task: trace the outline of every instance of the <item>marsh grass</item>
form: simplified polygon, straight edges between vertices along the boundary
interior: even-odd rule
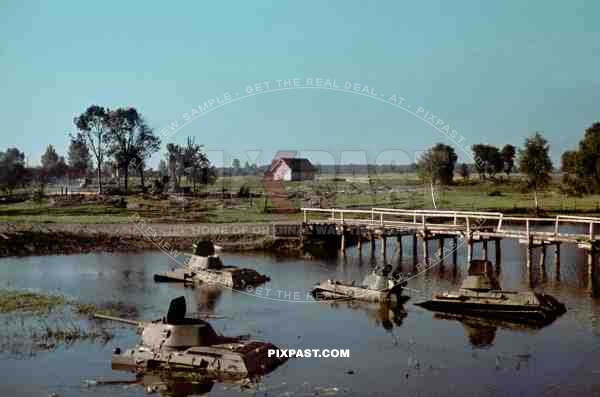
[[[0,313],[27,312],[34,314],[41,314],[50,312],[57,307],[65,304],[66,302],[65,298],[59,295],[41,293],[15,290],[6,290],[0,290]]]
[[[15,356],[29,356],[41,351],[51,351],[61,346],[70,346],[76,342],[83,341],[98,343],[106,343],[113,338],[112,328],[108,328],[103,324],[93,321],[87,321],[95,312],[109,315],[131,317],[137,315],[137,311],[135,307],[121,303],[87,304],[71,300],[56,294],[6,289],[0,289],[0,319],[2,323],[0,333],[0,353],[9,354]]]

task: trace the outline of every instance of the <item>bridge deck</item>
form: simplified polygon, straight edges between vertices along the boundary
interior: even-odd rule
[[[552,218],[510,217],[498,212],[447,211],[441,210],[410,210],[375,208],[368,210],[358,210],[302,208],[304,215],[304,225],[311,229],[318,225],[335,225],[339,233],[345,232],[359,234],[366,232],[382,236],[397,236],[418,234],[424,238],[430,238],[454,236],[476,241],[481,240],[512,238],[528,244],[554,244],[561,243],[576,244],[580,247],[590,249],[600,243],[600,235],[596,233],[596,224],[600,224],[600,218],[559,215]]]

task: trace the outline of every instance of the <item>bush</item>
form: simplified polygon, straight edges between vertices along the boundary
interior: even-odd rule
[[[160,194],[164,192],[164,188],[165,186],[163,182],[160,181],[162,180],[155,179],[153,182],[152,190],[152,194],[156,194],[154,195]]]
[[[249,187],[245,184],[241,186],[237,194],[237,197],[240,198],[249,198],[250,196],[250,191]]]
[[[494,190],[490,192],[489,191],[488,196],[492,197],[496,197],[503,196],[503,194],[498,190]]]

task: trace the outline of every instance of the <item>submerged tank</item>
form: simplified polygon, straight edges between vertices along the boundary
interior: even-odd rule
[[[531,291],[523,292],[501,290],[499,283],[494,275],[491,263],[486,260],[472,260],[470,264],[468,274],[458,291],[446,292],[434,294],[432,299],[414,304],[434,311],[461,314],[478,317],[493,317],[509,321],[544,325],[549,323],[567,311],[564,305],[550,295]]]
[[[172,300],[166,317],[151,322],[140,322],[96,314],[96,318],[121,322],[138,326],[141,330],[141,340],[139,344],[125,351],[117,347],[112,356],[112,369],[127,370],[139,373],[159,369],[182,370],[192,370],[202,374],[224,378],[242,378],[260,375],[270,372],[286,360],[276,357],[277,347],[267,342],[249,340],[244,337],[230,337],[219,335],[208,322],[198,318],[186,317],[186,304],[184,296]]]
[[[399,274],[397,277],[391,277],[392,266],[386,265],[377,268],[365,277],[362,282],[353,281],[349,282],[334,280],[327,280],[316,284],[311,293],[314,298],[318,300],[345,299],[353,299],[374,302],[379,302],[400,301],[403,288],[406,284]]]
[[[260,274],[252,269],[224,265],[221,259],[216,253],[214,244],[210,241],[200,241],[193,245],[193,254],[190,254],[185,266],[181,268],[174,268],[170,271],[162,274],[154,274],[154,282],[205,283],[214,284],[236,289],[241,289],[249,285],[257,285],[271,280],[268,276]]]

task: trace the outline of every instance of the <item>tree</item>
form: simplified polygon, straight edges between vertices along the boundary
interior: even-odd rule
[[[516,154],[516,149],[513,145],[507,144],[502,148],[500,153],[502,158],[504,171],[508,178],[514,167],[514,162]]]
[[[106,150],[107,138],[106,140],[107,124],[107,110],[102,107],[96,105],[92,105],[86,109],[86,111],[74,119],[74,123],[90,148],[92,149],[96,162],[99,189],[99,193],[102,194],[102,168]]]
[[[53,145],[48,145],[44,153],[41,158],[41,162],[42,168],[48,172],[54,168],[55,168],[59,160],[59,157]]]
[[[452,147],[438,142],[438,144],[426,151],[421,157],[418,162],[419,173],[423,179],[429,180],[435,183],[439,183],[443,185],[447,185],[452,184],[455,165],[458,157]]]
[[[0,189],[7,193],[11,193],[14,188],[24,183],[24,181],[27,171],[25,167],[25,154],[16,148],[9,148],[4,152],[0,152]]]
[[[191,180],[193,185],[193,189],[196,190],[196,184],[206,184],[214,182],[216,178],[216,171],[211,165],[202,145],[196,144],[193,137],[188,137],[186,147],[171,143],[167,144],[167,150],[166,157],[168,162],[168,166],[170,179],[174,181],[174,186],[177,190],[181,182],[181,177],[185,176]]]
[[[429,181],[430,185],[433,205],[437,209],[434,192],[434,184],[438,182],[443,186],[453,183],[454,168],[458,157],[452,147],[441,143],[439,143],[429,149],[419,158],[418,165],[418,170],[419,174],[424,181]]]
[[[498,148],[492,145],[480,144],[472,145],[472,150],[475,158],[477,171],[482,179],[486,179],[486,175],[493,178],[495,174],[503,170],[504,166],[503,158]]]
[[[160,159],[158,166],[158,172],[161,177],[167,176],[169,175],[169,171],[167,165],[167,164],[164,159]]]
[[[585,131],[584,137],[579,144],[579,148],[576,159],[576,166],[574,170],[577,177],[579,179],[589,186],[589,191],[594,192],[600,191],[600,123],[596,122]]]
[[[581,162],[579,156],[579,151],[573,150],[564,152],[561,156],[561,162],[562,180],[565,185],[569,188],[570,192],[579,195],[590,191],[590,187],[580,175],[582,174],[580,167]]]
[[[548,185],[551,179],[552,165],[549,154],[549,146],[546,139],[538,131],[534,135],[526,139],[524,148],[519,150],[519,166],[521,170],[527,177],[528,188],[533,189],[534,195],[535,206],[537,210],[539,206],[537,192]]]
[[[240,173],[241,167],[241,163],[239,159],[238,158],[234,158],[232,162],[232,167],[236,175],[239,175]]]
[[[138,133],[135,137],[133,148],[133,155],[132,164],[135,164],[140,176],[142,190],[145,190],[144,177],[144,171],[146,164],[146,160],[150,158],[155,153],[160,149],[161,139],[143,122],[139,127]]]
[[[182,150],[182,155],[181,160],[183,164],[184,174],[192,180],[193,185],[193,189],[195,192],[197,183],[204,184],[212,183],[216,178],[216,172],[210,165],[209,159],[203,149],[203,146],[195,143],[195,139],[192,137],[188,137],[186,146]]]
[[[41,157],[41,167],[39,175],[40,182],[43,186],[48,182],[49,178],[57,178],[64,177],[68,171],[68,167],[65,161],[64,157],[58,155],[53,145],[48,145],[45,152]]]
[[[168,167],[169,174],[169,178],[173,183],[176,189],[179,185],[179,180],[177,174],[177,165],[181,156],[181,149],[179,145],[173,143],[169,143],[166,147],[167,151],[166,155]]]
[[[153,130],[147,125],[138,111],[134,108],[120,108],[113,111],[108,111],[105,119],[107,128],[106,133],[106,138],[108,146],[108,154],[114,157],[120,170],[122,170],[124,175],[124,189],[127,194],[128,188],[128,180],[130,164],[135,161],[140,171],[143,187],[143,160],[158,150],[160,146],[160,138],[154,134]]]
[[[80,133],[71,136],[71,139],[68,151],[68,164],[71,170],[76,177],[82,177],[86,175],[90,165],[91,159],[89,150],[84,135]]]
[[[458,168],[458,173],[465,181],[469,179],[471,172],[470,168],[469,167],[466,163],[462,163]]]

